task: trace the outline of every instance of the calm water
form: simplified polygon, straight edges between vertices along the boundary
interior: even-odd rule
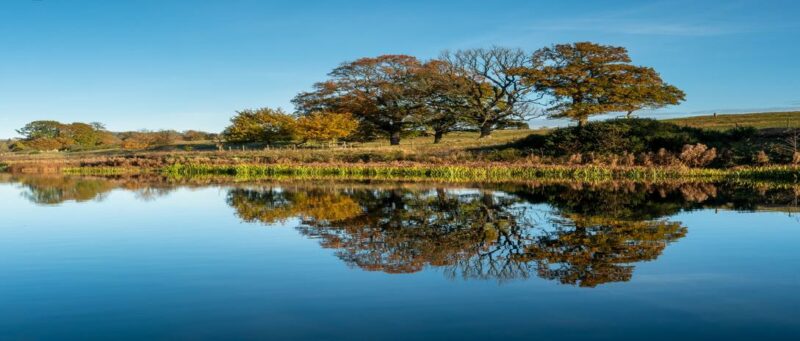
[[[462,185],[341,182],[177,183],[162,179],[116,179],[0,176],[0,339],[159,339],[163,338],[288,339],[675,339],[679,338],[744,339],[800,339],[800,216],[795,216],[800,188],[720,184],[588,184]]]

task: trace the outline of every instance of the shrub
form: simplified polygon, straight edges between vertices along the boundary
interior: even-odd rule
[[[62,149],[65,145],[63,142],[56,138],[51,138],[44,137],[40,138],[36,138],[26,142],[27,147],[35,150],[44,151],[58,150]]]
[[[538,154],[566,159],[571,155],[580,154],[584,156],[583,163],[587,162],[586,156],[593,155],[605,162],[623,165],[637,163],[645,166],[653,164],[675,164],[684,163],[692,167],[708,166],[713,164],[733,166],[739,160],[748,161],[754,152],[753,146],[764,146],[770,143],[764,139],[759,131],[751,127],[741,127],[724,131],[714,131],[682,126],[657,120],[635,118],[637,119],[616,119],[605,121],[591,122],[581,127],[571,127],[557,128],[545,135],[531,135],[513,145],[518,148],[532,149]],[[726,150],[730,154],[718,161],[718,150]],[[697,144],[705,145],[705,150],[698,149]],[[685,145],[692,145],[692,149],[684,150]],[[618,156],[616,160],[608,158],[612,155]],[[625,160],[620,160],[619,155],[625,156]]]
[[[709,148],[705,145],[699,143],[694,145],[685,145],[680,153],[679,158],[686,166],[693,167],[700,167],[707,166],[717,157],[716,148]]]
[[[768,155],[762,150],[763,151],[758,151],[753,157],[753,162],[758,165],[765,165],[769,163],[770,159]]]
[[[528,145],[531,147],[538,148],[551,155],[569,155],[577,153],[594,153],[602,155],[630,153],[635,154],[654,151],[663,148],[669,151],[679,152],[683,145],[699,143],[699,129],[680,127],[674,124],[648,119],[616,119],[602,122],[591,122],[582,127],[571,127],[555,129],[541,140],[531,139],[527,140],[528,143],[541,143],[537,145]]]

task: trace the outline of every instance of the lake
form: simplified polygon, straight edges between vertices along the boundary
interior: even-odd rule
[[[0,175],[0,339],[607,339],[800,339],[800,187],[793,185],[673,182],[650,184],[627,182],[590,183],[540,182],[490,184],[311,180],[241,182],[217,178],[179,180],[151,176],[106,178]]]

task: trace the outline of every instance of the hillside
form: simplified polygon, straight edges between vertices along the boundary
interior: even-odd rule
[[[663,120],[683,126],[688,126],[709,129],[715,129],[719,130],[732,128],[738,126],[751,126],[759,129],[768,128],[800,128],[800,111],[793,112],[757,113],[743,114],[720,114],[715,117],[713,115],[699,116],[675,119]]]

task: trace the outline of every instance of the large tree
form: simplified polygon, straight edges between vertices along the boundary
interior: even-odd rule
[[[469,99],[467,90],[468,80],[451,72],[451,66],[446,62],[438,60],[432,60],[425,63],[420,73],[420,86],[424,93],[425,105],[420,115],[420,122],[434,132],[434,143],[439,143],[445,134],[467,123],[465,114],[470,110]]]
[[[464,94],[470,108],[463,113],[466,119],[479,128],[481,137],[488,137],[494,129],[504,126],[513,121],[523,121],[531,117],[533,111],[532,104],[538,99],[534,95],[534,85],[523,82],[520,76],[513,71],[523,68],[532,68],[531,59],[523,50],[494,47],[490,49],[473,49],[442,53],[441,58],[450,67],[450,71],[458,78],[465,80],[464,86],[458,90]]]
[[[518,69],[518,73],[523,76],[525,84],[534,86],[536,90],[549,95],[550,101],[547,111],[553,118],[567,118],[577,121],[579,126],[584,125],[591,116],[614,112],[630,112],[646,107],[658,107],[676,103],[683,99],[683,92],[664,83],[655,71],[649,68],[632,65],[627,50],[622,47],[602,45],[589,42],[579,42],[571,44],[560,44],[538,50],[533,55],[533,67]]]
[[[329,81],[315,84],[313,91],[299,94],[294,100],[299,112],[308,113],[316,111],[349,112],[359,119],[363,129],[376,131],[389,136],[391,145],[399,145],[402,134],[417,125],[416,116],[424,106],[423,93],[418,85],[419,72],[422,65],[415,57],[404,55],[383,55],[373,58],[364,58],[342,64],[331,72]]]

